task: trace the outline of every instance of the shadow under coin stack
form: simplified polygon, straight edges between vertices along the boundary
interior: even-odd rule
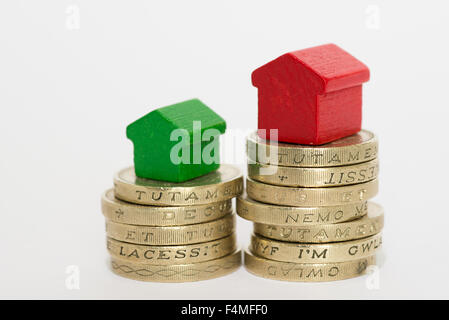
[[[232,206],[232,199],[243,192],[243,179],[239,169],[233,166],[222,164],[218,170],[208,174],[185,182],[176,183],[137,178],[132,167],[121,171],[114,177],[114,188],[104,192],[102,199],[102,212],[106,219],[107,248],[111,256],[112,269],[116,274],[132,279],[146,281],[169,282],[197,281],[219,277],[235,271],[241,264],[241,252],[237,249],[235,233],[235,217]]]
[[[253,274],[271,279],[291,281],[329,281],[346,279],[364,274],[369,265],[375,264],[375,253],[380,248],[382,240],[380,232],[383,227],[383,210],[379,205],[367,201],[376,195],[378,190],[378,180],[377,139],[371,132],[363,130],[358,133],[321,146],[310,146],[282,143],[270,145],[270,141],[262,139],[254,133],[247,138],[248,166],[247,195],[242,195],[237,200],[237,212],[241,217],[254,222],[254,229],[249,250],[245,254],[245,267]]]

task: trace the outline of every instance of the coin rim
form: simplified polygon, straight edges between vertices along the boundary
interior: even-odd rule
[[[154,226],[132,225],[114,222],[115,221],[106,220],[106,235],[115,240],[134,244],[158,246],[169,245],[185,245],[211,241],[225,237],[235,232],[236,226],[236,215],[232,213],[218,219],[204,223],[180,226]],[[223,223],[228,223],[232,226],[228,233],[216,237],[204,239],[203,235],[201,238],[190,241],[186,240],[181,240],[185,242],[171,242],[166,238],[178,238],[178,236],[174,237],[172,235],[168,236],[167,234],[174,232],[181,235],[187,233],[192,228],[194,232],[199,228],[210,227],[214,227]],[[152,229],[154,229],[153,234],[153,240],[151,243],[141,242],[136,242],[139,240],[118,239],[117,236],[111,235],[107,226],[108,223],[119,225],[120,228]],[[167,235],[161,236],[157,234],[161,232]]]
[[[311,258],[305,257],[301,260],[297,260],[296,253],[292,253],[294,249],[301,247],[306,247],[313,250],[317,247],[330,250],[332,246],[336,247],[341,246],[349,246],[359,242],[369,241],[377,238],[380,242],[378,247],[373,249],[373,251],[354,258],[346,257],[346,253],[335,253],[330,257],[320,260],[322,263],[343,262],[353,260],[375,254],[379,251],[382,246],[382,232],[380,232],[371,236],[359,239],[353,240],[329,243],[311,243],[291,242],[275,240],[267,238],[254,234],[251,235],[249,249],[254,255],[270,260],[286,262],[301,263],[315,263],[314,261],[308,260]],[[252,251],[254,238],[258,238],[263,241],[275,243],[279,250],[277,255],[282,257],[268,257],[262,253]],[[281,247],[285,248],[280,254]],[[342,250],[340,249],[334,249],[335,250]]]
[[[120,175],[123,171],[132,170],[133,167],[128,167],[121,170],[114,175],[114,187],[115,197],[126,202],[143,205],[164,206],[188,206],[218,202],[234,198],[243,192],[243,175],[241,170],[236,166],[228,164],[221,164],[219,168],[215,172],[219,172],[220,169],[226,170],[227,167],[232,168],[236,171],[236,175],[228,180],[204,185],[184,187],[182,186],[172,186],[168,187],[164,186],[158,187],[137,185],[132,182],[124,180]],[[143,188],[147,192],[181,192],[189,193],[193,192],[197,193],[208,189],[212,187],[219,188],[228,188],[235,185],[236,192],[231,193],[228,195],[222,195],[212,201],[201,199],[189,199],[189,201],[183,201],[177,200],[171,201],[167,200],[137,199],[131,196],[130,195],[142,190]],[[120,189],[124,189],[121,194]]]
[[[316,244],[332,243],[362,239],[379,233],[383,230],[384,224],[384,209],[379,204],[372,202],[368,202],[368,214],[358,219],[345,222],[331,224],[296,226],[282,226],[271,224],[253,222],[253,232],[256,234],[268,239],[289,242],[302,242]],[[342,229],[350,228],[350,230],[362,224],[370,224],[368,225],[376,224],[380,228],[372,232],[368,232],[362,235],[352,235],[348,238],[338,239],[335,236],[329,237],[323,240],[316,240],[309,236],[304,239],[288,238],[283,238],[271,235],[264,231],[260,232],[260,228],[264,228],[267,226],[272,226],[278,228],[286,228],[284,227],[293,228],[292,233],[295,233],[295,229],[301,229],[305,228],[309,229],[308,235],[316,234],[324,230],[328,234],[335,234],[337,228]],[[376,212],[372,211],[376,210]]]
[[[257,162],[247,164],[248,177],[253,180],[267,184],[282,186],[296,187],[313,188],[330,188],[340,186],[345,186],[354,185],[371,181],[378,178],[379,170],[379,162],[377,158],[368,161],[351,165],[328,167],[292,167],[286,166],[265,164]],[[358,181],[350,183],[342,183],[324,184],[324,176],[329,174],[332,171],[339,170],[362,170],[363,166],[375,167],[375,172],[372,178],[361,181]],[[274,167],[278,168],[275,174],[270,174],[262,175],[258,173],[261,167],[265,168]],[[285,181],[279,181],[278,176],[281,175],[293,178]]]
[[[363,202],[372,198],[378,194],[378,179],[374,179],[370,181],[358,184],[325,188],[314,188],[292,187],[274,185],[268,184],[253,180],[247,176],[246,181],[246,192],[249,197],[257,201],[266,203],[290,206],[304,206],[309,207],[332,206],[336,206],[360,202]],[[344,192],[345,189],[351,190],[362,186],[371,191],[372,194],[361,200],[346,201],[346,202],[328,199],[335,196],[333,193]],[[269,203],[270,198],[262,200],[256,196],[261,192],[248,192],[249,183],[257,186],[254,188],[265,188],[265,192],[272,194],[276,192],[275,189],[279,192],[287,195],[284,200],[272,200]],[[295,198],[291,195],[298,192],[312,193],[312,197],[308,197],[305,202],[298,203],[295,201],[290,201]],[[318,203],[314,201],[325,196],[327,199],[322,200]]]
[[[128,261],[132,263],[136,263],[156,265],[176,265],[203,262],[227,256],[237,250],[236,236],[235,232],[222,238],[210,241],[183,245],[146,245],[130,243],[113,239],[107,236],[107,250],[110,255],[111,256],[121,260]],[[175,260],[172,258],[165,260],[158,259],[158,260],[139,258],[131,258],[127,256],[122,256],[117,252],[113,251],[109,246],[109,241],[116,243],[116,247],[120,249],[120,246],[128,246],[127,251],[140,250],[138,251],[153,250],[157,251],[168,250],[175,252],[179,250],[184,250],[188,251],[199,246],[204,250],[204,246],[210,246],[216,243],[223,243],[219,253],[209,252],[206,258],[200,253],[196,258],[185,257],[179,260]]]
[[[132,263],[111,257],[110,260],[110,268],[113,273],[119,276],[138,281],[153,282],[171,282],[175,283],[188,282],[193,282],[214,279],[228,275],[238,270],[242,264],[242,251],[238,248],[236,251],[226,256],[216,259],[197,263],[173,265],[153,265],[137,263]],[[155,269],[158,268],[163,268],[164,271],[172,269],[184,269],[196,267],[213,266],[212,263],[221,262],[225,261],[225,263],[229,262],[235,264],[228,269],[224,270],[217,270],[218,273],[212,275],[210,272],[203,270],[202,276],[180,277],[160,279],[144,279],[132,276],[128,273],[120,273],[115,270],[113,266],[114,261],[119,261],[125,265],[130,265],[137,269],[139,267],[144,269],[149,268]]]
[[[244,251],[244,260],[243,265],[248,272],[256,276],[271,280],[291,282],[327,282],[345,280],[365,275],[369,266],[376,265],[376,254],[371,255],[363,258],[342,262],[328,263],[307,263],[285,262],[267,259],[254,255],[248,249]],[[262,271],[251,267],[247,261],[252,260],[252,266],[263,265],[263,271],[269,267],[274,265],[278,267],[287,266],[290,268],[293,266],[298,266],[306,268],[313,266],[318,268],[321,267],[343,265],[355,263],[359,263],[364,260],[368,261],[367,267],[362,273],[351,274],[347,276],[334,278],[332,279],[316,280],[315,278],[311,280],[297,279],[286,277],[283,278],[276,275],[271,276],[270,274],[260,272]]]
[[[312,167],[328,167],[349,165],[366,162],[377,158],[378,154],[378,140],[376,135],[372,132],[368,130],[362,129],[357,134],[361,132],[365,132],[371,135],[370,139],[357,144],[342,146],[325,147],[327,144],[316,146],[295,144],[280,142],[277,144],[278,151],[286,151],[284,153],[288,153],[292,154],[299,153],[315,152],[330,153],[337,153],[341,155],[358,148],[362,150],[367,148],[371,148],[375,147],[376,153],[370,158],[357,161],[346,162],[342,164],[327,163],[322,161],[315,163],[311,163],[301,164],[289,162],[282,163],[283,166],[296,167],[305,167],[303,168]],[[256,150],[261,143],[259,142],[265,142],[269,140],[262,139],[257,135],[257,131],[254,131],[248,135],[246,139],[246,154],[251,161],[258,162],[265,164],[271,164],[259,161],[256,154],[256,159],[250,158],[250,152],[249,154],[250,145],[255,146]],[[270,144],[264,143],[264,145],[270,146]],[[328,157],[324,156],[323,158],[327,159]],[[291,156],[287,156],[288,160]],[[279,144],[283,144],[280,147]],[[345,137],[340,139],[347,138]]]
[[[320,206],[310,207],[288,206],[278,205],[260,202],[249,197],[245,194],[244,194],[236,198],[236,213],[242,218],[248,221],[279,226],[301,226],[322,225],[347,222],[357,219],[366,215],[367,209],[368,201],[337,206]],[[357,206],[361,205],[364,207],[362,215],[354,215],[342,220],[332,220],[335,222],[317,222],[301,223],[303,222],[293,224],[284,222],[288,215],[299,214],[301,218],[297,220],[304,220],[304,215],[316,215],[320,214],[320,210],[344,211],[353,210],[357,211]],[[250,213],[245,216],[241,212],[243,206],[252,208]],[[266,218],[269,217],[272,219],[279,219],[276,221],[272,221]]]
[[[186,206],[160,206],[140,205],[124,201],[115,197],[113,188],[107,190],[102,194],[101,203],[101,210],[105,219],[124,224],[148,226],[182,226],[210,222],[225,216],[233,211],[232,199],[202,204]],[[193,209],[199,210],[203,211],[212,205],[218,206],[226,204],[227,209],[222,211],[215,209],[209,218],[202,213],[200,219],[197,218],[193,219],[187,223],[173,222],[177,218],[163,223],[160,215],[164,212],[168,211],[173,212],[177,216]],[[115,216],[115,211],[119,209],[126,210],[126,218],[123,220],[118,220]],[[157,222],[153,222],[148,222],[149,218]],[[113,200],[108,195],[112,193]]]

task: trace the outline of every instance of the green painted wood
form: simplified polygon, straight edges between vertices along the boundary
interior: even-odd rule
[[[128,125],[126,132],[128,138],[134,143],[134,158],[135,172],[137,177],[174,182],[181,182],[192,179],[218,169],[219,165],[219,135],[224,133],[226,129],[226,121],[198,99],[190,100],[157,109]],[[171,141],[172,132],[177,129],[185,129],[184,144],[182,144],[181,139]],[[177,164],[173,162],[170,155],[174,149],[180,157],[184,156],[185,161]],[[210,129],[215,129],[216,134],[206,141],[202,141]],[[213,163],[205,163],[204,154],[211,154],[214,158]],[[194,121],[198,121],[195,125],[200,125],[201,129],[194,126]],[[197,151],[201,152],[200,157],[194,155]],[[212,148],[213,152],[209,152]]]

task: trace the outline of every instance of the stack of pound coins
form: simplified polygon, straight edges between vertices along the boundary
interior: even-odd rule
[[[243,192],[243,178],[239,169],[233,166],[222,164],[217,171],[185,182],[177,183],[152,180],[136,177],[132,167],[120,171],[114,178],[114,188],[105,192],[102,197],[102,212],[106,219],[107,248],[111,256],[111,266],[113,272],[124,277],[144,281],[167,282],[180,282],[206,280],[226,275],[238,269],[241,264],[241,251],[237,249],[235,231],[235,216],[232,205],[232,199]]]
[[[378,193],[378,164],[377,155],[378,143],[375,135],[368,131],[363,130],[356,134],[321,146],[311,146],[273,142],[261,139],[254,133],[247,138],[248,166],[248,173],[246,194],[237,198],[237,212],[241,217],[254,222],[254,229],[249,248],[245,253],[245,266],[249,272],[262,277],[279,280],[292,281],[330,281],[351,278],[364,274],[370,265],[375,264],[375,256],[382,243],[381,232],[383,225],[383,207],[368,201]]]

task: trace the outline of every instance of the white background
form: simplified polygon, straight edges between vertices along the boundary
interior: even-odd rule
[[[83,298],[208,299],[415,298],[449,298],[448,201],[448,107],[449,50],[447,35],[449,27],[449,7],[446,1],[113,1],[39,1],[3,0],[0,5],[0,130],[1,147],[0,298]],[[125,136],[126,125],[155,108],[198,96],[227,120],[228,129],[250,130],[257,127],[257,107],[256,90],[249,81],[252,70],[286,52],[329,42],[336,43],[367,64],[371,71],[371,80],[364,85],[363,127],[377,133],[380,141],[381,185],[376,201],[386,208],[386,223],[378,290],[369,290],[366,277],[331,283],[285,283],[258,278],[241,269],[228,277],[196,283],[176,284],[141,283],[116,276],[108,270],[103,217],[100,211],[100,194],[112,185],[112,175],[121,168],[132,164],[132,146]],[[80,271],[80,290],[66,289],[66,267],[77,265]],[[252,225],[239,218],[238,231],[240,245],[246,246]]]

